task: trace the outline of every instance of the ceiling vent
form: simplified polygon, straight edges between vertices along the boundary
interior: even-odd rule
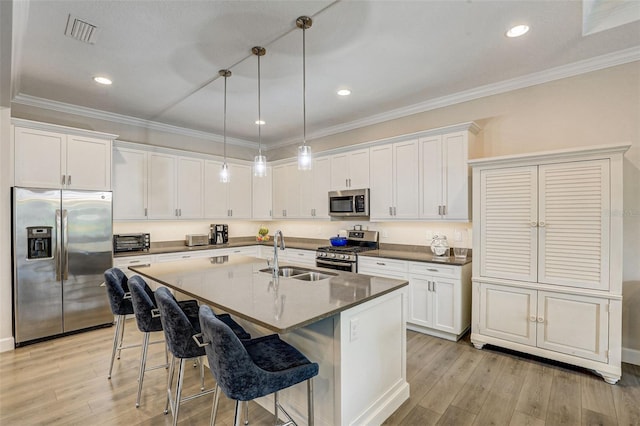
[[[98,28],[94,25],[75,17],[70,14],[68,17],[67,25],[65,31],[65,35],[72,38],[82,42],[90,44],[94,44],[98,30]]]

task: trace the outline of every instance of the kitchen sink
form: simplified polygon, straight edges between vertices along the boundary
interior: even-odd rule
[[[279,276],[291,278],[300,280],[305,281],[317,281],[337,276],[337,274],[328,272],[322,272],[311,269],[298,267],[283,266],[279,268]],[[261,271],[259,272],[272,273],[272,268],[267,268],[259,270]]]
[[[336,276],[336,274],[332,274],[317,272],[310,272],[299,275],[293,276],[292,278],[305,281],[317,281],[325,279],[330,278],[333,276]]]

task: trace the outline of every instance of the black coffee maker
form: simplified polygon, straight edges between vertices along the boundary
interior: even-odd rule
[[[213,224],[210,226],[211,234],[211,239],[210,244],[224,244],[228,243],[228,224]]]

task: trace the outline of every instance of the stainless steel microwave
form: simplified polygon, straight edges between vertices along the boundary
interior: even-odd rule
[[[369,188],[365,189],[333,191],[328,192],[328,199],[329,215],[333,217],[369,217]]]

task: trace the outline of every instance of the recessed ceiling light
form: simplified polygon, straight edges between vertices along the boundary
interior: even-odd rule
[[[506,36],[512,38],[519,37],[525,34],[529,31],[529,26],[525,25],[518,25],[513,27],[506,32]]]
[[[351,94],[351,91],[348,89],[342,89],[337,91],[337,94],[341,96],[347,96]]]
[[[97,76],[93,78],[95,82],[105,85],[110,85],[112,84],[112,80],[108,79],[110,78],[99,76]]]
[[[263,120],[257,120],[256,119],[255,124],[260,125],[264,125],[267,123]]]

